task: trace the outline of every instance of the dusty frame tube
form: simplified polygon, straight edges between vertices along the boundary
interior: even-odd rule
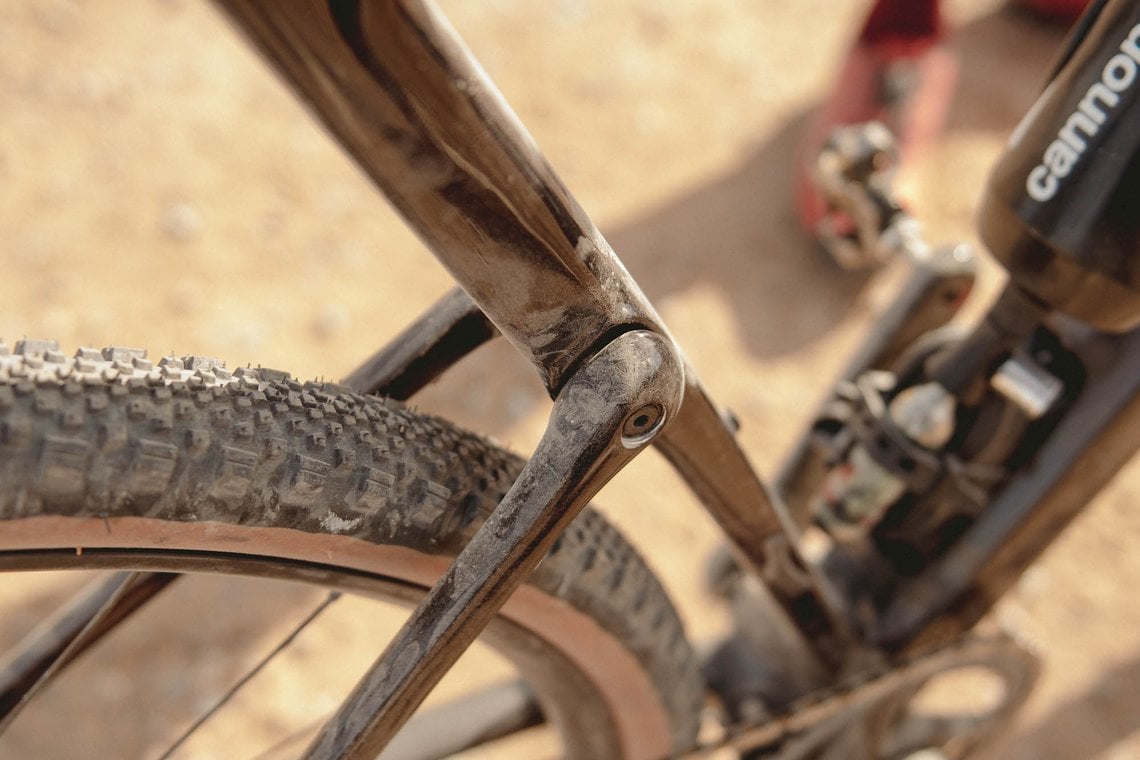
[[[642,328],[670,339],[666,327],[607,243],[547,163],[524,128],[442,15],[425,0],[295,0],[216,0],[378,186],[498,330],[534,365],[552,395],[594,352],[623,333]],[[662,448],[749,565],[770,578],[781,569],[801,566],[793,541],[777,541],[787,524],[690,367],[686,367],[686,400],[660,440]],[[813,579],[797,572],[774,583],[781,603],[809,641],[834,661],[839,625]],[[776,545],[782,546],[776,562],[769,556]]]

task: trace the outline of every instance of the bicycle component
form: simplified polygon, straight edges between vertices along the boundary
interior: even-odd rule
[[[876,320],[869,334],[860,345],[839,378],[852,381],[868,369],[889,369],[895,366],[902,355],[921,337],[947,324],[958,312],[973,289],[977,275],[977,256],[970,247],[960,244],[928,249],[923,253],[909,252],[906,260],[907,274],[887,310]]]
[[[837,538],[856,539],[880,521],[884,514],[906,494],[924,494],[934,486],[947,468],[943,450],[960,431],[959,403],[969,396],[970,386],[991,376],[994,363],[1007,355],[1034,329],[1044,310],[1014,286],[1004,291],[976,327],[963,339],[932,353],[916,371],[916,376],[900,383],[894,374],[871,370],[853,383],[841,384],[833,412],[835,422],[823,424],[830,432],[830,465],[810,512]]]
[[[733,617],[732,634],[715,648],[705,663],[705,674],[710,688],[719,698],[733,721],[755,722],[777,710],[785,710],[794,702],[825,686],[832,675],[781,609],[770,588],[754,576],[737,572],[727,583],[723,593]]]
[[[878,639],[893,646],[908,641],[916,646],[953,637],[976,623],[1117,472],[1140,445],[1140,406],[1136,395],[1140,389],[1140,330],[1111,338],[1072,324],[1063,336],[1087,369],[1088,377],[1060,420],[1043,436],[1028,466],[1019,470],[965,535],[926,572],[903,585],[883,614]]]
[[[489,319],[536,367],[552,395],[581,363],[621,333],[642,328],[667,336],[661,321],[602,237],[563,187],[489,80],[433,6],[413,0],[359,3],[218,2],[318,115],[417,231]],[[685,475],[753,569],[766,565],[765,543],[786,525],[691,369],[686,367],[686,403],[674,413],[673,428],[690,433],[662,436],[657,443],[675,467]],[[812,577],[788,579],[781,596],[806,633],[837,658],[839,629]],[[731,466],[734,477],[726,479],[719,468]]]
[[[669,343],[649,332],[629,332],[605,347],[575,373],[557,397],[545,435],[510,491],[437,584],[311,745],[306,756],[321,758],[375,757],[519,584],[530,573],[585,503],[661,429],[670,410],[681,408],[683,371]],[[668,754],[670,746],[655,747],[655,755]]]
[[[381,395],[405,401],[460,359],[496,335],[497,331],[463,290],[455,288],[434,304],[402,333],[345,378],[342,383],[359,393]]]
[[[650,442],[657,443],[725,529],[750,574],[735,581],[759,600],[724,653],[761,655],[739,682],[721,670],[735,745],[756,757],[772,749],[786,757],[886,756],[962,748],[1015,698],[968,721],[912,720],[917,693],[944,671],[1022,660],[1000,646],[974,658],[894,657],[932,642],[956,639],[961,632],[1038,550],[1025,544],[1075,513],[1075,464],[1091,467],[1096,488],[1138,442],[1111,415],[1135,424],[1136,367],[1117,352],[1136,349],[1132,335],[1113,341],[1046,310],[1093,311],[1096,325],[1122,330],[1140,317],[1131,270],[1135,226],[1115,225],[1125,253],[1075,246],[1076,273],[1120,279],[1125,295],[1088,307],[1092,286],[1068,282],[1051,294],[1013,267],[1014,284],[980,325],[964,337],[901,323],[887,329],[831,399],[815,428],[830,492],[815,525],[800,533],[782,502],[769,498],[733,437],[734,427],[688,369],[657,316],[434,9],[414,2],[339,0],[302,6],[225,0],[239,19],[421,232],[475,299],[456,290],[351,378],[358,388],[386,386],[405,397],[501,325],[559,400],[540,451],[516,482],[519,463],[449,427],[331,386],[301,386],[270,370],[227,371],[213,361],[166,359],[155,369],[137,349],[67,360],[47,343],[25,342],[12,361],[0,356],[0,441],[0,550],[0,567],[131,568],[137,581],[184,569],[239,569],[371,590],[405,600],[436,584],[359,694],[362,711],[334,721],[330,742],[376,749],[479,629],[519,650],[520,667],[574,756],[673,755],[692,746],[701,690],[678,622],[645,570],[604,530],[583,527],[593,544],[575,550],[576,531],[561,531],[608,471]],[[930,253],[880,184],[883,144],[855,134],[825,157],[836,198],[852,207],[860,228],[835,230],[841,258],[874,260],[897,248],[920,259]],[[1090,82],[1032,171],[1025,192],[1059,196],[1065,179],[1106,160],[1085,158],[1068,137],[1090,143],[1133,115],[1137,23]],[[33,664],[14,673],[33,692],[132,606],[116,596],[16,653]],[[1135,154],[1091,209],[1097,214],[1135,214],[1124,188],[1136,188]],[[1030,492],[1017,478],[1042,465],[1054,470],[1036,478],[1069,491]],[[990,667],[1015,696],[1030,667]],[[534,718],[526,695],[508,709],[512,726]],[[942,306],[926,299],[911,312],[938,320]],[[1084,63],[1087,47],[1076,47],[1061,75]],[[1086,406],[1086,386],[1117,406]],[[639,383],[658,371],[673,394]],[[1123,6],[1106,1],[1093,16],[1103,20]],[[512,480],[511,496],[476,529]],[[1077,36],[1096,39],[1104,30],[1090,21]],[[878,81],[897,95],[893,70]],[[1063,433],[1070,448],[1047,448]],[[474,534],[458,561],[446,562]]]
[[[838,230],[842,237],[853,232],[850,219],[837,220],[826,195],[814,182],[820,150],[836,130],[872,122],[884,122],[901,141],[901,153],[910,161],[938,135],[944,123],[957,81],[957,61],[951,49],[943,43],[944,29],[937,0],[877,0],[840,68],[839,77],[809,125],[795,182],[796,211],[801,226],[809,235],[818,235],[821,220],[841,221]],[[860,252],[855,260],[860,267],[869,262]]]
[[[895,389],[876,385],[874,381],[891,382],[888,376],[872,374],[856,382],[855,414],[849,424],[854,441],[839,465],[833,467],[823,483],[812,512],[834,537],[862,536],[908,489],[919,492],[927,490],[941,473],[941,462],[937,455],[954,433],[955,399],[938,383],[927,383],[903,389],[885,403],[881,391]]]
[[[1030,419],[1038,419],[1055,407],[1064,392],[1064,384],[1054,375],[1046,371],[1038,364],[1023,353],[1016,353],[998,368],[991,378],[991,383],[994,389],[1021,408]]]
[[[1136,265],[1140,242],[1140,108],[1140,8],[1127,0],[1106,3],[1082,28],[1069,56],[1014,134],[1007,149],[992,171],[978,218],[982,239],[1018,284],[1054,308],[1107,331],[1126,331],[1140,323],[1140,280]]]
[[[0,349],[0,569],[132,568],[137,570],[239,572],[305,580],[406,602],[433,585],[522,469],[521,461],[436,419],[411,413],[393,402],[358,397],[330,384],[301,384],[266,368],[227,371],[215,361],[167,358],[152,364],[140,352],[82,351],[67,358],[51,344],[27,342],[13,353]],[[597,514],[585,511],[489,627],[490,642],[519,667],[550,721],[562,728],[569,754],[579,756],[660,755],[649,747],[689,748],[695,734],[702,691],[696,661],[664,591],[636,554]]]
[[[567,191],[484,72],[436,8],[421,0],[331,2],[216,1],[318,116],[422,238],[463,289],[514,346],[535,365],[547,389],[554,395],[578,365],[620,332],[643,328],[665,334],[661,321],[599,232]]]
[[[938,750],[945,758],[960,758],[1005,725],[1029,696],[1039,671],[1037,658],[1006,635],[971,635],[933,651],[927,651],[887,663],[798,702],[792,708],[751,724],[731,725],[725,737],[685,756],[689,759],[719,757],[725,748],[732,748],[750,760],[817,757],[828,748],[852,760],[900,760],[924,749]],[[922,690],[941,686],[936,682],[960,673],[995,680],[991,705],[940,704]]]
[[[93,583],[42,623],[18,644],[4,653],[0,662],[0,719],[5,719],[31,691],[50,680],[52,673],[60,670],[119,624],[178,578],[176,574],[158,573],[118,573],[106,579]]]
[[[914,219],[907,214],[895,198],[890,184],[898,158],[893,138],[887,128],[878,121],[837,128],[821,149],[813,168],[813,177],[826,209],[817,224],[816,232],[822,244],[841,266],[848,269],[862,269],[880,265],[903,252],[921,253],[926,250]]]
[[[912,591],[914,580],[970,538],[1012,476],[1033,461],[1085,385],[1085,360],[1068,348],[1069,341],[1040,325],[1046,309],[1015,286],[1009,286],[978,325],[965,336],[957,329],[940,329],[921,337],[887,369],[868,369],[853,380],[842,379],[815,422],[796,467],[793,509],[803,510],[803,541],[811,541],[813,561],[826,573],[845,613],[864,637],[896,647],[908,639],[895,626],[901,613],[893,607],[897,594],[907,596],[912,612],[925,608],[929,598],[945,591],[935,582]],[[883,616],[892,609],[891,637],[882,635]],[[955,627],[934,641],[965,631]],[[865,365],[866,349],[856,356]]]
[[[928,255],[908,256],[906,278],[886,311],[876,319],[869,333],[847,363],[834,384],[838,388],[851,383],[870,370],[886,370],[894,368],[905,352],[922,336],[933,332],[947,323],[957,312],[974,285],[977,267],[975,254],[965,245],[932,249]],[[811,502],[826,465],[816,454],[811,444],[813,433],[800,437],[795,450],[785,461],[776,480],[776,490],[782,495],[796,525],[802,530],[811,520]],[[832,390],[821,405],[817,418],[823,419],[836,396]]]
[[[168,760],[175,755],[186,742],[237,695],[247,684],[261,673],[277,656],[290,647],[299,636],[334,604],[341,598],[341,593],[336,591],[328,593],[322,601],[318,604],[282,639],[267,654],[263,656],[233,684],[215,702],[181,733],[178,737],[166,750],[158,760]]]
[[[996,362],[1007,356],[1011,350],[1028,337],[1041,322],[1048,310],[1046,306],[1016,285],[1007,284],[983,317],[962,340],[933,356],[924,370],[925,377],[955,395],[964,393],[969,385],[992,371]]]

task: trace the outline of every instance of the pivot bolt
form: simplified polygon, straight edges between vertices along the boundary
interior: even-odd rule
[[[622,428],[622,442],[625,447],[631,449],[640,447],[650,441],[661,429],[666,418],[665,408],[659,404],[651,403],[641,407],[628,416]]]

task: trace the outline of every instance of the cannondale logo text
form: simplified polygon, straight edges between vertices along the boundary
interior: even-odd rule
[[[1027,175],[1026,186],[1029,196],[1040,202],[1048,201],[1055,196],[1064,180],[1080,162],[1088,148],[1088,141],[1096,136],[1109,120],[1123,96],[1136,82],[1140,65],[1140,24],[1136,24],[1127,35],[1118,52],[1103,67],[1100,80],[1091,85],[1054,139],[1045,150],[1041,162]]]

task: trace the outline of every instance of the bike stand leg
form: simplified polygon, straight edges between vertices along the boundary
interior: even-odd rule
[[[645,331],[632,331],[616,337],[576,371],[555,400],[551,418],[538,447],[507,495],[416,610],[310,746],[306,758],[374,758],[524,579],[531,573],[556,539],[599,488],[654,438],[681,403],[685,375],[677,352],[664,337]]]

